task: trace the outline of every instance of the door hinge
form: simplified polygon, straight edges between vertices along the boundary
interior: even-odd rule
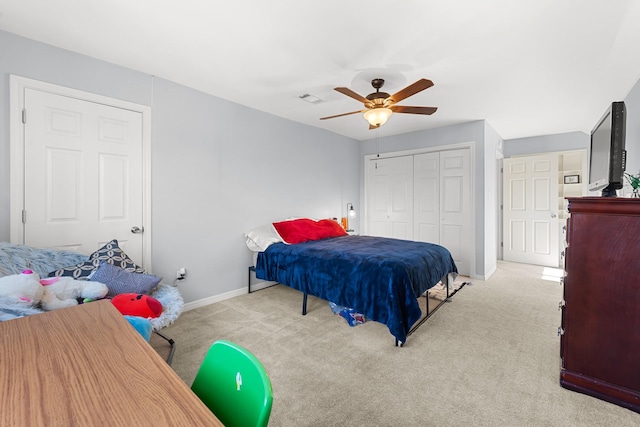
[[[502,242],[500,242],[500,247],[504,247],[504,243]]]
[[[22,123],[25,124],[26,124],[26,109],[23,108],[22,113]]]
[[[560,336],[564,335],[565,331],[562,327],[558,327],[558,336]]]
[[[560,310],[565,307],[566,303],[564,300],[563,300],[559,302],[558,310]]]
[[[26,210],[23,209],[22,212],[22,223],[25,224],[26,224],[27,214]]]

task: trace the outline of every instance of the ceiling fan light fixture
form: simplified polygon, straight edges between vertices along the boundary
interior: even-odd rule
[[[370,109],[364,112],[364,118],[368,121],[371,126],[380,126],[384,124],[392,114],[392,110],[388,108],[379,107],[377,108]]]

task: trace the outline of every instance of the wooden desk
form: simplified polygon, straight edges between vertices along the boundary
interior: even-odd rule
[[[211,426],[223,426],[220,422],[156,352],[131,326],[109,301],[105,300],[8,321],[0,322],[0,426],[91,426],[100,425],[133,427],[150,426],[206,425]]]

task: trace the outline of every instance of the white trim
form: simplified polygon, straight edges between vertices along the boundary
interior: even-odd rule
[[[25,88],[33,89],[54,94],[129,110],[140,113],[142,118],[143,194],[143,226],[145,231],[143,235],[143,264],[148,271],[152,271],[151,264],[151,169],[151,108],[146,106],[83,91],[23,77],[11,74],[10,79],[10,109],[9,113],[10,135],[10,242],[18,244],[24,244],[24,231],[22,225],[22,210],[24,206],[24,127],[22,121],[22,112],[25,102]]]
[[[243,295],[247,294],[247,290],[243,287],[242,289],[235,290],[205,298],[190,302],[184,304],[183,311],[187,311],[191,310],[212,304]]]
[[[187,303],[184,304],[183,311],[187,311],[219,302],[239,296],[248,294],[248,290],[243,288],[241,289],[231,291],[221,294],[205,298]],[[258,291],[258,290],[270,287],[279,283],[275,282],[267,281],[259,281],[252,285],[252,292]]]
[[[371,160],[398,157],[427,153],[432,152],[448,151],[467,148],[475,146],[475,141],[468,142],[456,143],[455,144],[427,147],[415,149],[384,153],[365,155],[365,162]]]

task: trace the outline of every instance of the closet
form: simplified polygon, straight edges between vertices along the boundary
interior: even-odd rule
[[[451,253],[461,274],[470,275],[474,249],[472,218],[473,205],[471,196],[470,163],[470,148],[394,155],[388,154],[382,158],[367,159],[366,166],[365,196],[366,210],[365,232],[370,235],[428,242],[445,246]]]

